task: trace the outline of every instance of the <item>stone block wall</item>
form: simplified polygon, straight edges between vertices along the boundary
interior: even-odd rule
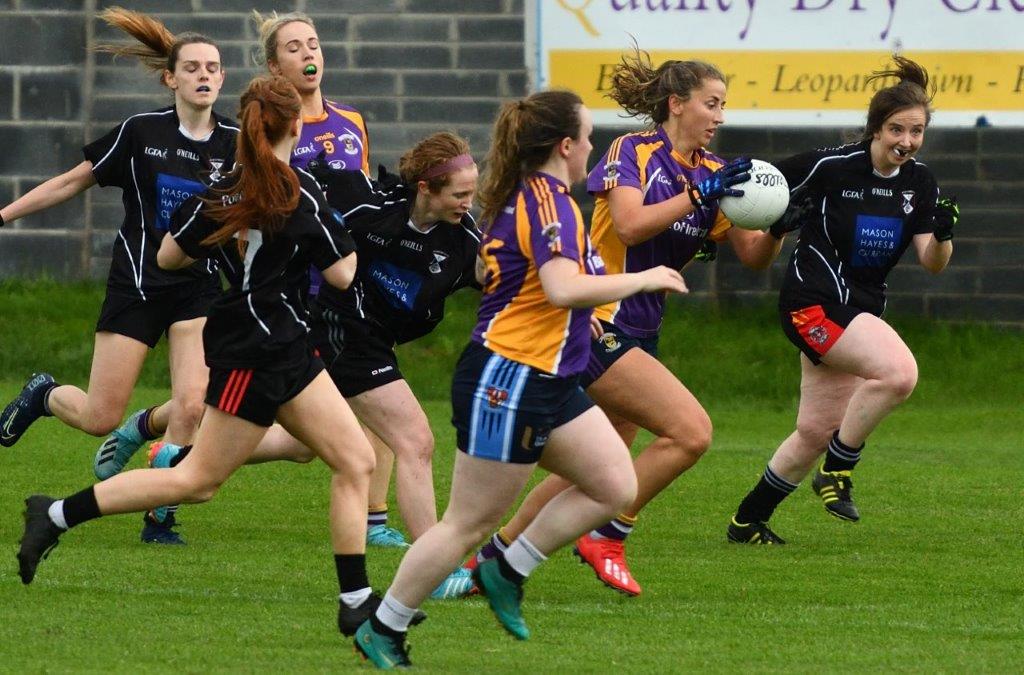
[[[213,0],[138,0],[124,4],[158,15],[173,31],[198,30],[219,41],[228,78],[216,108],[229,116],[236,112],[237,96],[250,77],[262,71],[251,63],[256,34],[250,10],[306,11],[317,21],[325,57],[324,94],[361,109],[369,123],[372,162],[394,166],[400,153],[419,138],[438,129],[451,129],[468,137],[479,160],[486,153],[490,124],[502,99],[524,95],[529,85],[524,63],[523,0]],[[89,46],[122,38],[93,17],[114,0],[0,0],[0,202],[7,203],[44,180],[81,162],[80,147],[131,114],[165,105],[172,99],[153,76],[134,63],[89,51]],[[958,194],[964,207],[953,262],[944,274],[933,277],[913,263],[911,252],[890,277],[892,309],[955,320],[972,318],[1024,326],[1024,129],[933,129],[929,130],[922,158],[934,169],[946,194]],[[0,229],[0,276],[48,274],[58,278],[105,277],[111,243],[122,216],[118,190],[97,188],[64,204]],[[744,302],[773,297],[781,277],[782,263],[761,274],[743,269],[726,246],[716,264],[691,266],[685,275],[696,296]],[[843,129],[733,128],[724,127],[714,149],[726,157],[744,154],[770,160],[798,151],[843,140]],[[622,129],[595,132],[593,163]],[[590,212],[590,200],[581,194],[583,209]]]

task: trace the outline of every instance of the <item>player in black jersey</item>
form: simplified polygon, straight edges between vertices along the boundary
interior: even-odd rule
[[[148,351],[166,331],[170,348],[172,395],[169,403],[134,414],[120,434],[138,442],[105,444],[97,456],[96,473],[102,479],[120,470],[143,439],[164,433],[176,443],[189,443],[201,415],[208,374],[203,358],[201,334],[208,306],[220,288],[214,266],[206,264],[179,271],[164,271],[156,265],[156,254],[174,209],[191,195],[204,190],[211,177],[229,169],[233,161],[237,126],[211,109],[225,79],[218,48],[209,38],[189,32],[175,37],[158,21],[138,13],[112,7],[99,16],[138,40],[139,45],[104,48],[111,52],[139,57],[146,66],[161,73],[161,82],[174,92],[174,106],[132,116],[84,149],[85,160],[71,171],[45,182],[1,211],[8,222],[62,202],[96,184],[122,188],[125,217],[114,243],[105,299],[96,330],[92,368],[87,392],[72,385],[59,385],[49,374],[34,374],[22,392],[0,415],[0,445],[12,446],[37,417],[52,415],[71,426],[97,436],[109,434],[121,420]]]
[[[308,316],[301,302],[309,263],[318,266],[328,283],[346,287],[355,275],[354,243],[311,176],[287,164],[301,130],[300,103],[294,87],[284,78],[254,79],[242,97],[238,168],[204,195],[190,198],[177,213],[157,255],[160,266],[167,269],[183,267],[199,259],[215,257],[231,285],[213,304],[203,334],[206,359],[211,368],[204,420],[189,456],[171,469],[127,471],[59,501],[38,494],[26,499],[25,530],[18,556],[22,582],[31,583],[41,556],[55,545],[64,530],[102,515],[143,510],[167,503],[207,501],[250,454],[275,419],[312,447],[332,470],[330,519],[333,548],[340,589],[339,628],[348,635],[380,603],[369,587],[365,567],[365,508],[374,455],[355,418],[307,342]]]
[[[265,66],[270,73],[285,77],[295,85],[303,101],[303,133],[292,157],[291,164],[304,169],[311,160],[322,154],[323,162],[336,169],[358,169],[369,175],[369,136],[363,116],[352,107],[326,98],[321,90],[324,74],[324,56],[314,21],[306,14],[299,12],[261,14],[254,12],[255,25],[260,39],[258,63]],[[371,482],[367,537],[368,543],[380,546],[408,547],[401,532],[387,525],[388,508],[387,501],[394,453],[364,425],[364,431],[374,447],[377,463]],[[317,271],[311,270],[310,294],[315,296],[322,284]]]
[[[797,155],[777,164],[794,190],[806,191],[817,206],[815,216],[804,222],[781,289],[779,305],[783,331],[801,351],[801,396],[796,429],[777,449],[757,486],[745,497],[727,530],[730,542],[765,544],[784,543],[766,524],[776,508],[825,454],[817,468],[811,485],[829,514],[854,523],[860,516],[851,496],[851,475],[870,432],[912,392],[917,382],[917,367],[912,353],[896,332],[880,316],[885,308],[885,278],[907,248],[913,245],[921,265],[934,274],[944,270],[952,253],[952,229],[960,214],[955,199],[939,199],[937,184],[929,168],[914,159],[924,140],[931,113],[927,71],[904,57],[895,57],[896,68],[875,73],[874,79],[894,77],[899,83],[879,90],[872,98],[862,142]]]
[[[333,379],[363,424],[394,451],[397,462],[397,496],[402,517],[414,540],[437,522],[432,474],[433,436],[426,415],[400,371],[394,347],[430,333],[443,318],[446,298],[464,286],[479,288],[477,270],[480,235],[470,213],[478,172],[467,142],[452,133],[440,132],[424,139],[400,158],[400,178],[382,173],[380,182],[373,183],[360,171],[335,171],[319,162],[313,170],[327,188],[328,201],[343,214],[360,250],[358,271],[352,287],[344,292],[324,286],[317,297],[313,340]],[[273,429],[254,456],[255,461],[282,459],[309,461],[309,451],[280,428]],[[460,568],[437,589],[434,597],[459,597],[473,589],[469,572]]]

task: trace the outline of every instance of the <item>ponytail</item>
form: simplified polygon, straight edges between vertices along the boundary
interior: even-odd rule
[[[287,218],[298,206],[300,190],[298,178],[288,165],[274,155],[272,147],[287,135],[301,112],[301,103],[295,87],[283,77],[260,77],[252,80],[241,99],[241,125],[236,154],[236,165],[229,177],[236,178],[226,190],[212,189],[218,198],[204,198],[209,207],[205,214],[223,225],[203,241],[204,245],[222,244],[238,233],[257,226],[268,238],[281,230]]]
[[[220,50],[214,41],[199,33],[187,32],[176,36],[170,32],[162,22],[145,14],[112,5],[97,16],[109,25],[122,31],[134,38],[140,44],[126,44],[118,45],[102,44],[95,47],[96,51],[110,53],[117,57],[135,57],[148,69],[160,74],[160,83],[165,84],[164,71],[174,71],[180,50],[184,45],[197,43],[208,44]]]
[[[634,41],[632,54],[623,56],[620,62],[614,67],[611,77],[612,86],[608,96],[617,102],[630,117],[647,117],[654,125],[660,125],[669,118],[668,99],[673,94],[682,100],[689,100],[692,91],[701,87],[703,82],[709,79],[725,82],[725,76],[717,67],[707,62],[669,60],[655,68],[648,52],[641,50]]]
[[[864,83],[891,78],[897,78],[897,84],[878,90],[871,99],[862,140],[871,140],[881,128],[885,120],[895,113],[910,108],[921,107],[925,111],[926,125],[930,122],[932,111],[931,104],[933,95],[929,93],[929,76],[926,70],[915,62],[902,56],[894,55],[895,68],[875,71]]]
[[[479,196],[482,209],[481,219],[486,229],[493,222],[523,177],[541,166],[550,156],[553,149],[565,138],[577,139],[581,128],[579,111],[582,101],[578,95],[568,90],[554,90],[536,93],[524,99],[505,103],[497,116],[492,133],[492,145],[487,155]]]

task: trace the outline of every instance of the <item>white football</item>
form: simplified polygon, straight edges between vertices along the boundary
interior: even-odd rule
[[[733,225],[744,229],[755,230],[764,230],[778,220],[785,211],[789,202],[789,187],[785,178],[777,168],[767,162],[753,159],[750,180],[734,186],[745,193],[740,197],[725,196],[719,200],[720,209]]]

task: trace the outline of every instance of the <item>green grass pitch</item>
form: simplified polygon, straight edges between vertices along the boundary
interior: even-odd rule
[[[520,644],[501,632],[482,599],[426,603],[429,620],[410,634],[413,661],[422,671],[711,672],[1018,671],[1024,646],[1021,484],[1024,446],[1020,334],[981,327],[936,326],[922,321],[897,322],[920,361],[919,391],[872,436],[856,474],[856,495],[864,519],[853,525],[830,518],[805,484],[779,509],[772,526],[791,543],[775,549],[728,545],[725,523],[777,444],[791,429],[795,413],[796,361],[767,308],[714,310],[683,301],[672,305],[662,345],[665,359],[706,405],[717,427],[711,452],[644,511],[629,545],[631,567],[645,592],[632,600],[605,589],[566,549],[556,554],[528,581],[524,611],[534,637]],[[44,419],[16,447],[0,451],[0,671],[223,672],[321,672],[364,668],[334,627],[336,589],[327,532],[327,473],[321,465],[260,465],[242,469],[210,504],[181,509],[179,516],[188,547],[162,547],[138,543],[139,516],[118,516],[87,524],[65,536],[29,588],[18,581],[14,557],[21,528],[21,500],[29,493],[67,494],[91,483],[91,460],[98,441]],[[82,383],[88,368],[92,323],[99,305],[96,287],[0,284],[19,313],[0,317],[0,401],[8,401],[32,369],[45,366],[65,381]],[[425,403],[437,440],[435,475],[443,509],[454,451],[446,379],[472,322],[473,298],[469,293],[457,301],[444,331],[402,352],[406,375]],[[167,394],[158,351],[134,400],[138,406],[156,403]],[[369,549],[370,579],[383,591],[400,559],[397,551]]]

